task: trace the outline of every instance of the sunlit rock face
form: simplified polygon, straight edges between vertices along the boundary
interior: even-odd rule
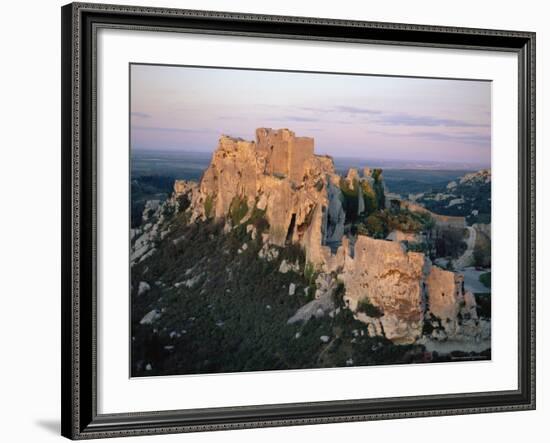
[[[328,234],[331,241],[338,242],[343,234],[344,213],[338,196],[339,190],[333,186],[335,172],[331,157],[314,155],[313,138],[299,137],[287,129],[276,130],[261,128],[256,131],[256,141],[249,141],[223,136],[200,183],[200,192],[194,203],[194,218],[205,218],[209,216],[217,218],[226,217],[234,200],[245,201],[250,215],[255,207],[263,211],[269,224],[269,243],[280,246],[288,242],[303,244],[314,263],[322,262],[321,246],[325,241]]]
[[[350,189],[354,189],[354,187],[356,183],[359,179],[359,174],[356,168],[350,168],[347,174],[345,179],[347,182]]]
[[[435,317],[444,329],[445,337],[455,338],[467,332],[460,329],[460,324],[464,324],[464,319],[475,320],[477,316],[475,308],[476,303],[473,294],[464,291],[462,275],[433,266],[423,253],[409,252],[398,242],[374,239],[360,234],[352,247],[346,237],[337,253],[328,259],[327,264],[330,271],[339,273],[337,277],[344,282],[346,291],[344,298],[350,309],[357,312],[361,310],[361,302],[367,301],[378,308],[382,314],[379,320],[387,338],[397,343],[414,343],[422,334],[423,322]]]
[[[195,182],[184,180],[175,180],[174,185],[174,189],[173,187],[175,197],[179,197],[183,195],[188,195],[198,190],[198,186]]]
[[[426,280],[427,290],[427,301],[429,313],[433,314],[437,318],[444,330],[446,338],[455,339],[480,336],[482,326],[478,320],[475,297],[472,293],[464,289],[464,279],[463,275],[443,270],[435,266],[433,266]]]
[[[223,135],[219,141],[218,147],[214,153],[210,164],[202,177],[200,185],[200,193],[205,203],[207,198],[212,199],[213,209],[212,215],[218,218],[226,215],[229,211],[231,203],[235,197],[245,197],[253,200],[256,195],[258,185],[257,178],[265,160],[256,156],[255,143],[229,137]]]
[[[419,242],[423,240],[422,236],[416,233],[402,232],[404,231],[395,230],[390,232],[386,238],[386,240],[389,240],[397,242],[402,242],[404,241],[414,243]]]
[[[491,182],[491,169],[484,169],[479,171],[467,174],[460,178],[459,183],[462,184],[489,183]]]
[[[442,320],[444,325],[456,320],[459,309],[459,302],[463,297],[463,291],[462,287],[463,277],[458,274],[444,270],[435,266],[433,266],[426,280],[428,295],[429,311]]]
[[[270,226],[261,236],[266,251],[291,244],[300,244],[304,249],[307,263],[311,265],[334,285],[338,279],[345,285],[344,299],[359,320],[372,325],[373,333],[380,334],[397,343],[413,343],[421,337],[425,320],[435,318],[443,324],[437,331],[443,330],[445,337],[456,337],[465,332],[463,316],[471,320],[467,327],[476,334],[475,298],[463,289],[462,276],[433,266],[423,253],[407,251],[403,241],[412,241],[412,237],[396,231],[391,233],[387,240],[376,239],[362,235],[345,235],[345,217],[341,180],[346,181],[349,190],[358,185],[358,213],[364,212],[363,187],[369,191],[374,181],[371,170],[366,167],[361,178],[356,169],[351,169],[342,180],[336,173],[331,157],[314,155],[313,138],[297,137],[291,130],[259,128],[256,132],[256,140],[251,142],[223,135],[198,186],[179,180],[174,185],[174,196],[186,195],[190,202],[191,220],[225,219],[228,230],[235,224],[245,223],[259,210]],[[380,311],[376,320],[360,311],[366,301]],[[237,221],[230,214],[237,205],[241,212]]]
[[[430,264],[421,253],[406,252],[400,243],[376,239],[359,235],[352,251],[346,251],[350,244],[346,242],[342,245],[344,264],[339,277],[344,282],[346,290],[345,299],[351,309],[357,311],[360,307],[361,301],[366,300],[380,309],[383,314],[380,318],[386,337],[392,340],[404,343],[412,343],[420,336],[425,309],[425,301],[423,279]]]
[[[265,128],[259,128],[256,132],[256,149],[260,152],[266,155],[265,173],[269,175],[277,175],[287,177],[293,182],[298,184],[303,181],[306,170],[308,164],[314,156],[314,142],[313,138],[307,137],[296,137],[295,134],[287,129],[274,130]]]

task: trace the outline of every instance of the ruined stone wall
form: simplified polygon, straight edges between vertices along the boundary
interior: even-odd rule
[[[338,278],[344,282],[346,290],[345,301],[354,312],[361,312],[361,303],[365,300],[380,309],[383,314],[379,320],[384,330],[384,335],[396,343],[413,343],[421,336],[424,320],[430,318],[430,313],[439,318],[447,336],[456,336],[459,329],[459,313],[463,312],[466,298],[469,302],[468,309],[476,305],[473,296],[464,292],[462,275],[433,266],[423,253],[409,252],[398,242],[375,239],[360,235],[353,246],[345,236],[337,253],[327,258],[327,272],[338,272]]]
[[[301,183],[303,180],[307,163],[314,156],[314,143],[313,138],[305,137],[296,137],[291,139],[290,145],[288,173],[290,180],[296,183]]]
[[[463,277],[461,275],[433,266],[430,271],[426,280],[429,310],[433,314],[447,324],[447,319],[452,320],[456,319],[459,309],[459,299],[463,297],[462,290]]]
[[[274,130],[265,128],[259,128],[256,132],[256,140],[257,150],[266,154],[266,166],[265,173],[271,175],[276,175],[282,177],[287,177],[295,183],[299,183],[303,181],[306,166],[308,162],[314,155],[314,143],[313,138],[305,137],[296,137],[294,133],[287,129]]]
[[[328,192],[330,183],[334,182],[334,165],[330,157],[319,157],[314,155],[313,138],[295,136],[294,132],[284,129],[276,130],[261,128],[256,131],[256,143],[224,136],[220,138],[218,148],[214,153],[211,162],[200,183],[200,192],[195,201],[195,217],[206,217],[205,205],[210,200],[213,206],[212,217],[219,218],[226,217],[235,198],[246,199],[250,214],[256,204],[262,210],[266,210],[266,218],[270,225],[268,242],[278,246],[284,246],[287,240],[301,245],[310,252],[314,264],[319,264],[323,261],[321,247],[325,240],[322,233],[330,232],[333,239],[338,241],[343,233],[343,211],[341,207],[336,190],[329,197]],[[321,217],[318,228],[319,232],[313,233],[310,226],[314,211],[318,206]],[[327,226],[327,211],[330,207],[333,223],[338,226]]]
[[[383,315],[380,320],[384,328],[386,337],[399,343],[412,343],[420,336],[425,309],[424,304],[425,299],[423,283],[426,270],[429,265],[423,254],[414,252],[406,252],[400,243],[383,240],[379,240],[359,235],[353,247],[353,251],[345,251],[343,269],[339,277],[344,282],[346,289],[345,300],[353,311],[361,310],[361,301],[366,300],[383,311]],[[346,241],[341,248],[346,248]]]

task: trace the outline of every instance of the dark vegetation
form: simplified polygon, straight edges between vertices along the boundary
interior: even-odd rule
[[[341,178],[339,186],[342,192],[343,198],[342,204],[346,215],[346,223],[355,223],[360,218],[368,217],[369,215],[385,208],[385,199],[383,183],[381,179],[382,175],[381,169],[376,169],[371,173],[374,180],[372,185],[365,181],[360,181],[356,179],[352,183],[348,183],[347,179]],[[363,214],[358,214],[359,196],[360,192],[364,202],[365,210]]]
[[[366,325],[354,319],[352,312],[342,307],[343,284],[337,292],[335,303],[341,309],[332,317],[313,318],[306,323],[288,325],[287,321],[298,309],[312,298],[315,290],[316,271],[305,263],[303,251],[295,245],[281,249],[277,260],[270,262],[257,258],[261,240],[251,240],[243,223],[224,236],[221,223],[205,222],[186,225],[187,215],[180,213],[175,215],[171,232],[163,241],[156,254],[132,268],[132,376],[248,371],[341,366],[352,365],[374,365],[417,361],[423,350],[417,346],[397,346],[382,337],[368,337]],[[299,260],[301,272],[279,273],[281,259]],[[162,316],[152,324],[140,324],[140,320],[153,309],[160,311]],[[152,289],[138,297],[139,281],[147,281]],[[259,210],[252,221],[259,229],[266,224]],[[296,285],[296,295],[288,296],[290,282]],[[379,314],[372,305],[365,308],[374,316]],[[246,241],[248,248],[241,253],[237,252]],[[328,343],[321,341],[320,336],[329,336]],[[182,238],[186,240],[174,243],[173,239]]]
[[[340,187],[343,197],[343,207],[346,214],[346,223],[350,224],[351,235],[366,235],[376,238],[384,238],[395,229],[408,233],[418,233],[431,230],[435,224],[428,214],[414,212],[393,205],[390,209],[385,207],[385,195],[382,177],[382,170],[374,169],[371,176],[374,180],[372,185],[365,181],[354,180],[352,187],[345,178],[340,180]],[[365,209],[364,213],[358,214],[358,204],[360,192],[363,197]]]
[[[419,233],[428,231],[432,229],[435,224],[429,214],[413,212],[407,209],[397,208],[386,209],[373,213],[357,224],[358,233],[368,235],[375,238],[385,238],[391,231],[398,230],[407,233]]]
[[[213,196],[209,195],[206,198],[204,205],[205,213],[206,217],[209,218],[212,216],[212,212],[214,203],[214,199]]]
[[[247,213],[248,209],[247,201],[246,197],[239,197],[235,196],[232,201],[229,208],[229,216],[231,220],[233,226],[237,226]]]
[[[314,298],[318,273],[305,259],[303,249],[291,243],[279,250],[279,257],[271,262],[258,258],[262,233],[269,228],[264,212],[254,207],[250,218],[244,225],[239,225],[249,210],[246,198],[232,200],[228,216],[234,228],[227,234],[223,234],[223,221],[215,222],[211,219],[216,196],[208,196],[204,204],[208,221],[188,224],[188,214],[171,214],[170,232],[157,246],[157,252],[132,268],[131,350],[132,376],[166,375],[371,365],[426,361],[423,347],[416,345],[396,345],[382,337],[369,337],[365,323],[357,321],[343,303],[344,286],[339,285],[334,301],[339,310],[332,316],[314,317],[306,323],[288,325],[287,321],[299,308]],[[393,229],[409,233],[426,233],[433,230],[434,223],[430,216],[395,207],[386,208],[381,170],[373,170],[374,184],[354,182],[351,187],[342,179],[341,186],[347,227],[352,235],[361,234],[384,239]],[[167,198],[175,177],[154,175],[157,165],[137,159],[136,174],[132,168],[132,227],[139,226],[145,200]],[[423,182],[426,170],[400,175],[394,171],[386,171],[383,178],[392,191],[405,194],[443,187],[449,180],[432,176]],[[461,229],[437,234],[427,243],[407,245],[409,250],[456,258],[466,249]],[[175,174],[178,178],[199,179],[204,158],[199,155],[197,164],[175,161],[170,167],[184,172]],[[490,266],[490,242],[479,236],[473,256],[479,266]],[[486,355],[455,352],[448,355],[433,354],[429,360],[436,362],[490,357],[490,349]],[[475,294],[480,318],[491,319],[491,293]],[[380,317],[384,313],[365,298],[357,309],[371,317]],[[279,273],[278,269],[283,259],[300,262],[300,272]],[[140,320],[151,310],[157,310],[161,317],[151,324],[140,324]],[[435,318],[425,322],[424,333],[428,335],[442,326]],[[253,224],[259,233],[254,241],[246,231],[246,224]],[[359,192],[363,195],[365,206],[364,214],[357,215]],[[138,297],[137,290],[141,281],[147,282],[151,289]],[[288,295],[291,282],[296,286],[295,296]],[[180,211],[188,207],[189,201],[180,201]],[[402,188],[396,187],[393,181],[402,183]],[[326,343],[321,340],[321,336],[330,337]],[[480,196],[470,195],[473,202]],[[456,208],[463,212],[469,208]],[[454,171],[459,177],[464,173]]]
[[[478,316],[482,319],[491,320],[491,293],[487,293],[475,293],[474,295],[476,300],[477,308],[477,312]]]
[[[369,298],[364,298],[358,303],[357,310],[364,313],[368,316],[370,317],[377,318],[381,317],[384,313],[379,308],[371,303],[368,299]]]
[[[457,258],[463,254],[467,250],[467,245],[463,240],[465,236],[464,229],[448,228],[438,232],[435,238],[435,255],[438,257],[446,257]]]
[[[444,330],[444,328],[440,318],[436,317],[433,313],[430,312],[428,317],[424,319],[423,326],[422,334],[428,336],[430,336],[434,330]]]
[[[426,194],[418,201],[431,211],[438,214],[452,216],[465,216],[468,224],[481,223],[491,223],[491,183],[482,183],[478,182],[472,183],[467,182],[463,184],[458,183],[456,187],[451,190],[447,189],[446,185],[436,189],[432,192]],[[437,193],[448,194],[447,198],[439,200],[432,199]],[[458,198],[463,198],[465,202],[449,206],[450,201]],[[477,211],[477,214],[472,214],[472,211]]]

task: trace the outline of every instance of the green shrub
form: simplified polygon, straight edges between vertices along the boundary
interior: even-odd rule
[[[370,234],[369,230],[367,228],[364,223],[359,223],[355,226],[356,232],[354,232],[358,235],[360,235],[369,236]],[[353,226],[352,229],[352,234],[354,233],[353,230]]]
[[[236,196],[232,199],[229,210],[229,215],[233,226],[238,225],[243,218],[244,218],[248,211],[248,206],[247,202],[246,197],[240,197]]]
[[[269,229],[269,223],[265,217],[266,211],[260,209],[256,206],[254,206],[249,221],[251,224],[255,226],[259,234],[263,233]]]
[[[396,230],[408,233],[418,233],[431,230],[434,224],[433,219],[427,214],[414,213],[407,209],[387,209],[376,211],[366,217],[362,216],[356,222],[352,224],[352,233],[357,233],[361,235],[367,235],[376,238],[384,238],[391,232]],[[413,246],[413,250],[417,250],[421,252],[427,251],[429,245],[423,245]]]
[[[208,195],[205,200],[204,206],[205,214],[206,217],[209,218],[212,216],[212,212],[213,208],[214,200],[213,196],[209,195]]]
[[[365,225],[365,228],[369,235],[370,236],[376,238],[384,238],[387,234],[387,228],[382,217],[378,212],[367,217]]]
[[[365,205],[365,212],[367,216],[375,212],[379,208],[378,203],[378,199],[374,190],[371,186],[367,181],[363,181],[362,184],[363,197]]]
[[[342,194],[342,205],[345,212],[346,222],[355,222],[357,218],[358,206],[359,184],[358,180],[354,179],[353,184],[353,190],[347,180],[347,179],[340,177],[339,187],[340,187]]]
[[[315,268],[315,266],[310,262],[306,262],[304,269],[304,276],[309,285],[314,285],[315,281],[317,277],[318,273]]]
[[[377,208],[381,209],[385,209],[385,193],[384,188],[382,182],[375,182],[374,188],[376,199],[376,204]]]

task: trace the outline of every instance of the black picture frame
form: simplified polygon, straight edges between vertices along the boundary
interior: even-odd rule
[[[535,409],[535,33],[526,32],[294,17],[258,15],[98,4],[72,3],[61,8],[62,85],[62,341],[62,435],[72,439],[94,438],[338,422],[526,410]],[[97,414],[96,332],[96,181],[95,50],[96,30],[101,27],[158,31],[188,32],[295,39],[503,51],[514,53],[518,56],[519,138],[519,203],[518,207],[519,233],[518,341],[519,347],[518,389],[507,391],[302,403],[110,414]]]

